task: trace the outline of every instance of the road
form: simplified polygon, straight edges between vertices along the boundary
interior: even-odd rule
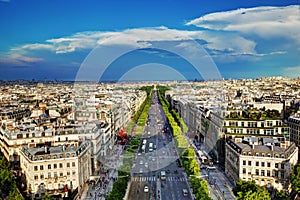
[[[178,155],[176,149],[175,144],[166,121],[165,115],[161,105],[160,105],[156,91],[155,90],[152,100],[148,115],[148,120],[141,138],[140,147],[135,159],[135,163],[132,168],[131,173],[130,189],[129,192],[128,199],[133,200],[149,199],[162,200],[192,199],[190,192],[183,194],[183,189],[187,189],[189,192],[187,179],[183,167],[179,167],[177,163]],[[166,171],[165,180],[162,180],[161,171]],[[145,190],[145,186],[149,188],[149,191]],[[145,148],[143,148],[143,139],[145,144]]]

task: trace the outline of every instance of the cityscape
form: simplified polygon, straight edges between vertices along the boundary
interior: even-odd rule
[[[266,0],[243,2],[217,0],[213,2],[186,0],[154,1],[116,0],[109,1],[83,0],[66,1],[0,0],[1,29],[0,48],[0,199],[7,200],[234,200],[300,200],[300,162],[299,158],[300,136],[300,62],[299,58],[300,30],[300,5],[298,0],[290,0],[282,2],[273,2]]]

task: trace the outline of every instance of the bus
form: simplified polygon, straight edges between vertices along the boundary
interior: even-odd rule
[[[165,171],[161,171],[161,178],[160,176],[161,180],[166,180],[166,172]]]

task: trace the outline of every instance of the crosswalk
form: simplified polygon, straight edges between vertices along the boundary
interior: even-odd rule
[[[141,182],[146,182],[144,181],[153,182],[151,181],[155,182],[157,179],[158,178],[154,176],[151,176],[147,177],[132,177],[132,181]],[[168,181],[181,182],[179,181],[184,182],[185,180],[185,178],[183,177],[177,177],[169,176],[171,177],[166,177],[166,180],[164,181]]]

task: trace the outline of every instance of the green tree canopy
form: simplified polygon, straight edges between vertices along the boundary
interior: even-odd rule
[[[291,182],[293,190],[298,191],[300,191],[300,166],[298,163],[295,167],[294,165],[292,176],[291,174]]]
[[[256,185],[254,181],[247,181],[239,180],[236,185],[232,190],[237,200],[270,200],[269,194],[267,190],[257,185]]]

